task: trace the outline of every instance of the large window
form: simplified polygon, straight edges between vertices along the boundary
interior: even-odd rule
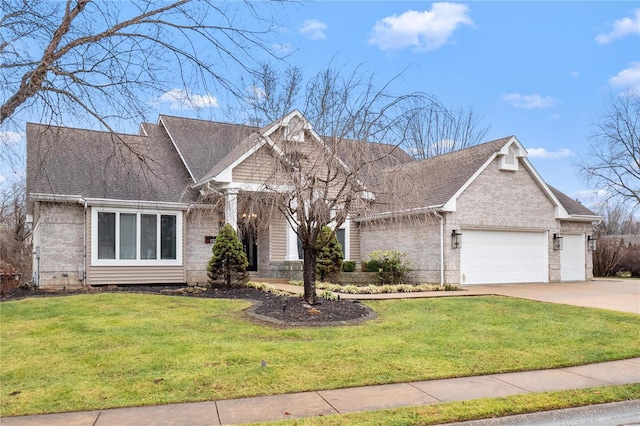
[[[94,209],[92,215],[92,264],[97,266],[104,265],[181,265],[181,212],[162,212],[158,213],[146,211],[110,210]]]

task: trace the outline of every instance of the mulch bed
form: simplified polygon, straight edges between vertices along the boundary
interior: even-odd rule
[[[301,297],[275,295],[251,288],[217,289],[209,288],[205,290],[191,287],[169,286],[109,286],[107,287],[90,287],[86,289],[78,290],[48,291],[18,288],[9,294],[2,295],[2,301],[20,299],[28,297],[47,297],[100,292],[131,292],[188,297],[199,297],[225,299],[239,299],[250,300],[254,302],[253,306],[246,311],[255,321],[266,322],[283,326],[321,326],[355,324],[377,317],[375,313],[368,307],[354,300],[330,300],[320,299],[318,304],[311,306],[305,303]]]

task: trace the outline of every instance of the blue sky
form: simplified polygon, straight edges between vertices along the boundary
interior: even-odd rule
[[[593,131],[593,123],[601,114],[608,100],[628,88],[640,89],[640,2],[487,2],[441,3],[419,2],[355,2],[317,2],[291,11],[288,16],[290,26],[284,31],[282,44],[294,51],[291,60],[299,66],[315,69],[333,59],[363,65],[377,74],[381,82],[405,70],[401,81],[408,91],[422,91],[433,94],[447,105],[471,107],[484,115],[484,122],[491,126],[487,140],[515,134],[528,150],[530,160],[548,183],[589,205],[592,192],[579,177],[574,164],[578,156],[588,154],[589,136]]]
[[[480,1],[441,3],[414,1],[330,1],[286,5],[278,10],[281,25],[278,32],[269,36],[275,49],[288,54],[289,63],[302,68],[306,76],[312,75],[332,61],[350,70],[357,66],[375,74],[378,85],[405,71],[392,88],[397,94],[419,91],[437,96],[446,106],[471,108],[484,116],[484,124],[491,126],[487,140],[515,134],[528,150],[530,160],[548,183],[588,205],[592,204],[592,191],[579,177],[574,164],[579,156],[587,155],[594,122],[601,114],[610,98],[629,88],[640,90],[640,1],[615,2],[539,1],[534,2]],[[215,117],[224,97],[215,93],[199,92],[195,87],[190,94],[190,103],[181,102],[178,88],[155,100],[156,112],[188,116]],[[0,183],[7,178],[0,168]],[[130,123],[133,132],[139,123]],[[38,121],[25,116],[25,121]]]

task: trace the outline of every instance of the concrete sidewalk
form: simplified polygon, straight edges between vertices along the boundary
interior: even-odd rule
[[[65,426],[179,425],[224,425],[338,414],[434,404],[444,402],[501,397],[519,394],[640,383],[640,358],[557,369],[491,375],[330,390],[241,399],[144,407],[140,407],[32,416],[0,418],[0,424],[4,426],[32,425]]]

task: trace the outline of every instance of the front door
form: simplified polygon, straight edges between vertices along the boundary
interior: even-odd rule
[[[257,271],[258,262],[257,243],[257,230],[252,226],[242,226],[241,224],[242,228],[242,242],[244,251],[247,257],[248,263],[247,271]]]

